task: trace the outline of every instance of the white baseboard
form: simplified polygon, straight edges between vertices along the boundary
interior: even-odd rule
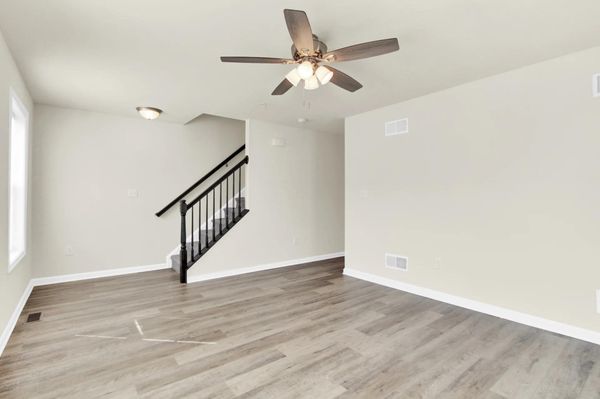
[[[170,268],[165,264],[159,264],[157,265],[150,265],[129,267],[125,267],[118,269],[102,270],[94,272],[70,274],[64,274],[60,276],[44,277],[32,278],[29,282],[9,320],[0,337],[0,357],[4,350],[21,314],[34,287],[45,285],[63,283],[74,281],[86,280],[103,277],[120,276],[127,274],[139,273]]]
[[[0,357],[7,344],[22,311],[34,287],[60,283],[123,275],[144,272],[166,269],[171,268],[166,264],[156,264],[99,271],[55,276],[38,278],[31,279],[28,285],[23,293],[4,330],[0,336]],[[221,272],[188,277],[188,282],[196,282],[260,271],[290,266],[344,256],[343,252],[328,254],[286,261],[251,267],[237,269]]]
[[[21,297],[1,335],[0,336],[0,357],[4,350],[15,327],[25,305],[32,291],[33,287],[33,282],[30,280]]]
[[[157,264],[153,265],[149,265],[130,267],[91,272],[55,276],[49,277],[35,278],[31,279],[8,322],[4,330],[0,336],[0,357],[4,349],[7,344],[11,334],[15,327],[21,313],[34,287],[60,283],[78,281],[98,278],[115,276],[145,272],[166,269],[170,268],[165,264]]]
[[[254,266],[242,268],[226,270],[226,271],[211,273],[196,275],[188,275],[188,283],[193,283],[234,276],[250,273],[286,267],[312,262],[330,259],[344,256],[344,252],[336,252],[338,253],[333,253],[309,257],[289,260]]]
[[[32,279],[33,287],[60,283],[78,281],[98,278],[124,275],[166,269],[170,268],[165,264],[156,264],[152,265],[148,265],[122,268],[113,269],[82,273],[36,278]]]
[[[344,275],[345,275],[414,294],[461,307],[516,322],[522,324],[541,329],[600,345],[600,333],[593,331],[543,318],[501,307],[477,301],[418,286],[364,272],[347,267],[344,268]]]

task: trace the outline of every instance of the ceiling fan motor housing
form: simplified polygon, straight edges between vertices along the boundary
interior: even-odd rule
[[[323,54],[327,53],[327,45],[319,39],[317,35],[313,34],[313,46],[315,50],[313,54],[307,55],[300,53],[294,44],[292,44],[291,49],[292,56],[295,60],[299,60],[304,58],[307,56],[318,58],[322,58]]]

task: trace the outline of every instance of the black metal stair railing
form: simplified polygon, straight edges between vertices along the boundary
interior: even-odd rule
[[[242,189],[242,173],[249,160],[247,155],[226,173],[190,202],[180,200],[181,229],[180,236],[180,283],[187,283],[187,270],[202,256],[228,231],[244,216],[248,213],[241,195]],[[189,243],[188,236],[192,236]]]
[[[174,199],[168,204],[155,214],[158,217],[160,217],[171,208],[202,184],[210,178],[217,172],[222,168],[228,166],[228,163],[233,159],[239,154],[245,150],[245,144],[244,144],[217,165],[205,175],[189,187]]]

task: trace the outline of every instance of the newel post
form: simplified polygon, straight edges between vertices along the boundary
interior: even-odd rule
[[[187,242],[186,225],[186,214],[188,208],[185,199],[180,202],[181,226],[181,232],[180,241],[181,245],[180,250],[180,283],[185,284],[187,283],[187,263],[188,265],[187,256],[187,247],[186,240]]]

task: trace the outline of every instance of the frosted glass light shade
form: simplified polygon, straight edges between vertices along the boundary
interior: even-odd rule
[[[153,120],[158,118],[162,112],[160,109],[152,107],[137,107],[136,109],[141,116],[145,119],[149,120]]]
[[[313,76],[306,80],[305,79],[305,84],[304,88],[307,90],[313,90],[318,88],[319,87],[319,83],[317,77],[313,75]]]
[[[298,73],[298,72],[295,67],[294,69],[291,70],[285,77],[293,86],[297,86],[301,79],[302,79]]]
[[[330,81],[333,76],[333,72],[324,66],[319,66],[316,71],[315,74],[316,76],[319,80],[322,85],[326,84]]]
[[[303,61],[297,68],[297,72],[300,77],[305,80],[307,80],[313,76],[314,72],[313,64],[309,61]]]

